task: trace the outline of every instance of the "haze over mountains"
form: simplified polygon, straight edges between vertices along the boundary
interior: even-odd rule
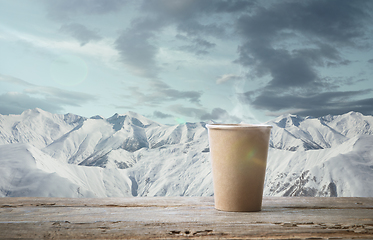
[[[0,115],[0,196],[80,197],[165,196],[211,196],[213,192],[207,133],[204,123],[188,123],[171,126],[159,124],[136,113],[116,114],[107,119],[97,116],[88,119],[83,117],[71,114],[54,114],[38,109],[24,111],[21,115]],[[317,118],[284,115],[266,123],[273,126],[268,159],[264,194],[268,196],[373,196],[373,117],[354,112],[342,115]]]

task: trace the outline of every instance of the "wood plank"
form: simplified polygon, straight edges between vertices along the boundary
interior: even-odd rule
[[[300,239],[315,238],[350,238],[373,239],[373,198],[350,198],[264,197],[262,212],[248,213],[225,212],[214,210],[213,197],[148,197],[146,198],[107,198],[85,199],[49,198],[0,198],[0,238],[12,237],[33,238],[87,238],[91,239],[108,238],[131,238],[138,239],[161,238],[207,238],[212,239],[245,238],[270,239],[283,239],[296,238]]]

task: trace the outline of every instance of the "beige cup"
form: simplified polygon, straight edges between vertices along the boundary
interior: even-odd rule
[[[207,124],[209,139],[213,178],[215,207],[216,209],[226,211],[260,211],[262,206],[262,200],[265,174],[269,143],[270,133],[272,126],[268,125],[230,124]]]

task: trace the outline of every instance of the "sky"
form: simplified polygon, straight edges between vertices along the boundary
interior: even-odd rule
[[[217,0],[39,0],[0,0],[0,114],[19,114],[28,109],[40,108],[53,113],[72,113],[87,117],[100,115],[106,118],[118,113],[123,114],[131,110],[163,124],[208,121],[231,123],[261,123],[284,114],[318,117],[330,114],[335,115],[356,111],[368,115],[373,115],[373,1],[353,0],[272,1],[238,0],[223,1]]]

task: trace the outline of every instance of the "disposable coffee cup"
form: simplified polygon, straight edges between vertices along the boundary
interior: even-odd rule
[[[265,173],[267,161],[270,133],[272,126],[268,125],[232,124],[207,124],[210,148],[210,154],[212,166],[214,193],[215,208],[222,211],[251,212],[260,211],[262,207],[262,202]]]

